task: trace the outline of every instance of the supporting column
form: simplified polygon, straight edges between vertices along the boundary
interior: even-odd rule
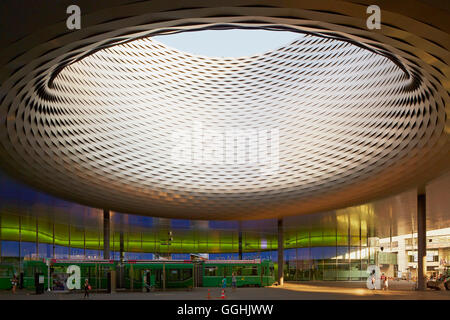
[[[278,223],[278,283],[281,287],[284,283],[284,277],[283,273],[284,265],[284,251],[283,230],[283,220],[279,218]]]
[[[119,286],[120,288],[124,288],[124,243],[124,234],[122,230],[120,231],[119,242],[120,242],[119,251],[120,267],[118,268],[119,274]],[[123,228],[122,224],[121,227],[122,228]]]
[[[163,262],[163,280],[162,278],[163,282],[163,291],[165,291],[166,287],[166,275],[165,262]]]
[[[120,231],[120,250],[119,248],[120,252],[120,260],[122,264],[124,260],[124,236],[123,231]]]
[[[418,235],[418,255],[417,290],[426,290],[426,284],[424,278],[426,274],[426,194],[419,194],[417,200],[417,213]]]
[[[36,216],[36,232],[35,236],[36,235],[35,239],[36,253],[36,258],[39,258],[39,228],[38,219]]]
[[[243,259],[242,240],[242,224],[240,220],[239,222],[239,229],[238,234],[239,250],[239,260],[241,260]]]
[[[104,209],[103,214],[104,212],[103,227],[103,244],[104,248],[103,258],[107,260],[111,259],[110,258],[110,210],[108,209]]]
[[[71,259],[71,230],[70,221],[69,219],[68,232],[68,258]]]
[[[52,230],[52,256],[55,260],[56,257],[55,252],[55,226],[53,221]]]
[[[83,251],[84,259],[88,258],[86,256],[86,230],[84,227],[83,232]]]
[[[130,267],[129,271],[130,287],[131,291],[133,291],[134,287],[134,273],[133,264],[131,264]]]
[[[21,233],[22,229],[21,222],[21,218],[19,215],[19,272],[23,271],[21,269],[22,264],[21,261],[21,252],[22,254],[21,246],[22,238]]]
[[[0,214],[0,264],[2,261],[2,218]]]

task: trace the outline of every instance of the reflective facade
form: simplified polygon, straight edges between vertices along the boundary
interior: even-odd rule
[[[366,265],[376,263],[398,265],[400,269],[407,269],[402,265],[404,257],[399,257],[380,254],[380,246],[392,248],[389,252],[394,252],[398,242],[394,237],[416,232],[415,222],[416,208],[415,197],[416,191],[412,190],[393,197],[350,208],[284,219],[285,280],[359,280],[365,278]],[[35,257],[48,258],[101,258],[103,254],[103,211],[60,200],[33,190],[2,175],[0,187],[1,204],[0,217],[0,254],[2,263],[18,263],[25,258]],[[210,221],[162,219],[111,212],[111,259],[119,259],[120,239],[122,233],[125,259],[152,259],[159,255],[171,255],[173,259],[189,259],[189,253],[209,253],[209,259],[237,259],[239,247],[239,229],[242,233],[243,259],[259,258],[277,261],[277,221],[273,219],[249,221]],[[430,183],[427,189],[427,197],[435,201],[428,203],[429,231],[449,224],[449,199],[440,196],[443,190],[450,190],[450,174]],[[168,231],[173,232],[173,241],[168,241]],[[410,243],[409,250],[414,250],[414,243]],[[379,245],[379,238],[383,238],[383,244]],[[429,243],[430,250],[435,248]],[[446,249],[440,249],[444,255]],[[391,244],[390,237],[394,239]]]
[[[263,257],[275,260],[278,247],[276,218],[284,219],[283,241],[287,280],[360,280],[367,265],[374,263],[404,268],[415,262],[415,244],[413,234],[417,232],[417,195],[426,193],[426,210],[418,210],[429,230],[450,227],[450,96],[449,15],[439,1],[421,1],[419,10],[406,0],[383,2],[382,29],[367,28],[365,11],[368,1],[344,1],[338,6],[332,1],[256,1],[236,0],[231,3],[208,1],[150,1],[118,0],[111,2],[79,0],[86,24],[81,29],[68,31],[61,18],[66,9],[64,1],[43,1],[32,15],[28,10],[0,11],[0,48],[0,169],[37,190],[0,175],[0,262],[20,265],[23,259],[34,257],[100,258],[104,247],[102,209],[112,209],[110,244],[114,260],[120,250],[129,259],[143,259],[163,255],[184,258],[190,253],[208,253],[215,258],[235,258],[242,244],[243,258]],[[177,166],[168,153],[170,127],[183,127],[197,119],[204,122],[208,129],[227,127],[280,130],[262,141],[278,140],[280,175],[260,174],[253,165],[213,166],[210,157],[205,163]],[[240,59],[209,59],[178,52],[152,42],[155,35],[223,28],[254,28],[296,32],[305,36],[299,41],[266,54]],[[412,234],[405,257],[399,260],[400,250],[382,251],[378,240],[384,237],[393,249],[396,236]],[[438,247],[438,254],[448,257],[448,248]]]

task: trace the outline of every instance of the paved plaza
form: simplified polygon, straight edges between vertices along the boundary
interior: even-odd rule
[[[414,290],[414,282],[400,281],[391,281],[390,289],[386,291],[366,289],[364,282],[305,282],[297,283],[293,282],[285,283],[283,287],[276,286],[261,288],[239,288],[234,291],[230,288],[225,291],[226,299],[233,300],[399,300],[450,300],[450,291],[441,291],[429,290],[422,292]],[[88,300],[208,300],[208,291],[212,300],[220,300],[221,288],[197,288],[193,290],[177,290],[157,291],[148,293],[138,292],[117,292],[112,294],[92,292]],[[37,295],[30,291],[20,290],[14,295],[9,291],[0,291],[0,300],[82,300],[84,293],[65,293],[47,292],[41,295]]]

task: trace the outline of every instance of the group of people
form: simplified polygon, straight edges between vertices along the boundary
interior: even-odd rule
[[[388,288],[388,280],[387,276],[383,273],[382,272],[381,278],[380,278],[382,282],[382,290],[387,290]]]
[[[369,288],[373,290],[377,289],[377,283],[376,274],[375,270],[373,270],[369,277],[371,285]],[[388,277],[384,274],[386,273],[382,273],[381,277],[380,275],[381,289],[384,290],[388,290],[388,285],[389,287],[388,281]],[[378,289],[380,289],[379,287]]]
[[[232,282],[231,284],[233,292],[237,287],[237,280],[236,275],[233,271],[232,276]],[[224,274],[222,281],[222,289],[225,289],[227,286],[227,280],[225,275]]]
[[[16,274],[14,274],[11,280],[12,291],[12,295],[16,293],[16,289],[19,283],[19,280]],[[84,288],[84,298],[89,298],[89,293],[91,289],[91,285],[89,283],[88,279],[85,279]]]

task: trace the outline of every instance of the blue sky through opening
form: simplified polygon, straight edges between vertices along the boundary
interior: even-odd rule
[[[213,57],[237,57],[250,56],[267,52],[288,44],[304,36],[302,34],[285,31],[250,30],[238,29],[233,29],[231,30],[207,30],[201,31],[185,32],[169,35],[154,36],[154,39],[170,47],[192,54]]]

